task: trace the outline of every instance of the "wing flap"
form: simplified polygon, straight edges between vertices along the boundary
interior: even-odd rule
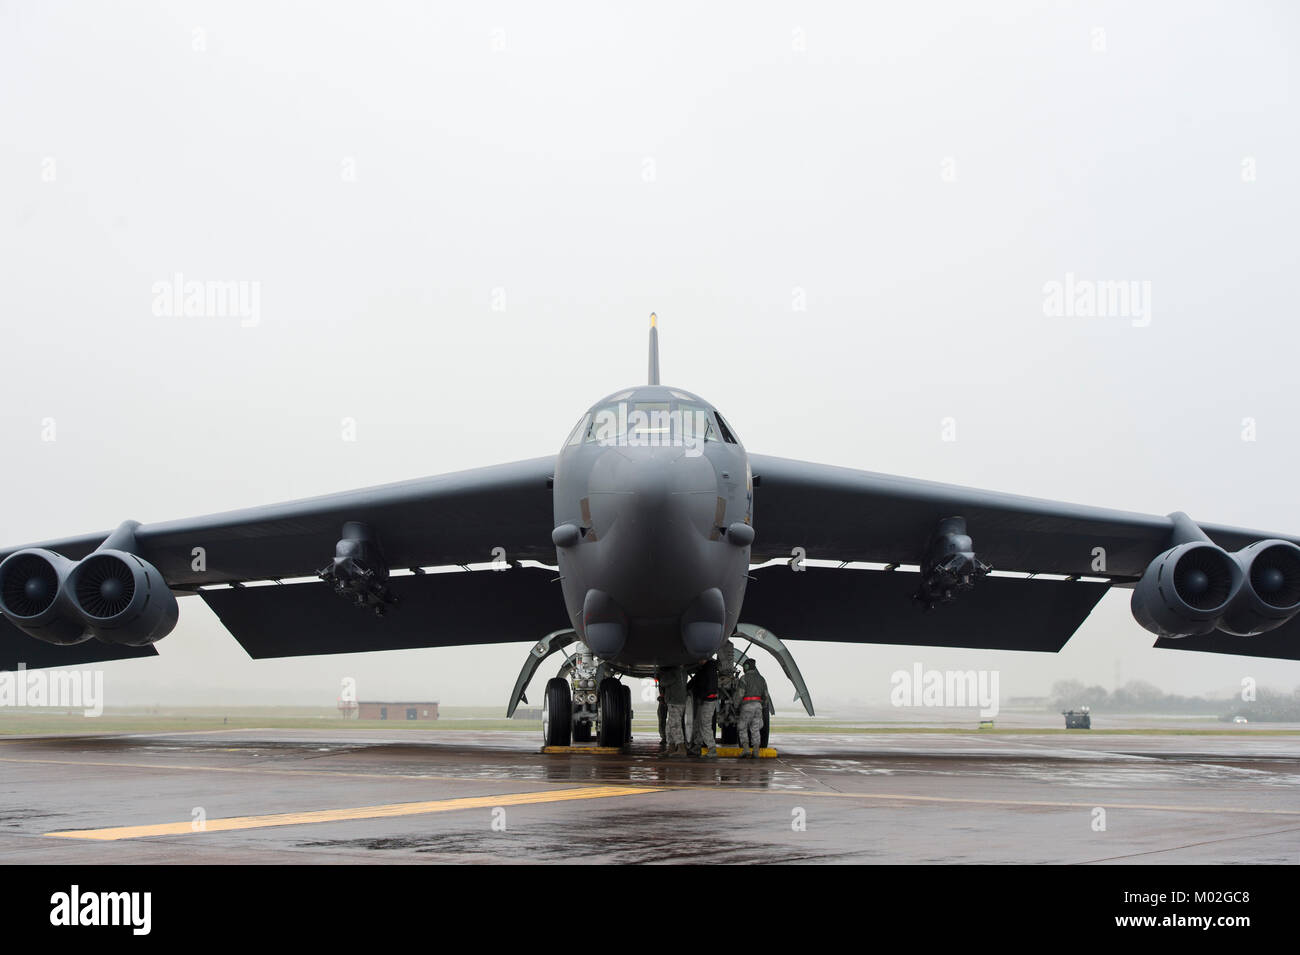
[[[1109,583],[1006,577],[985,577],[951,603],[927,611],[911,599],[921,575],[908,572],[810,567],[797,572],[784,565],[754,569],[746,592],[743,615],[785,639],[1056,652],[1064,646],[1108,589]]]
[[[531,641],[548,632],[570,626],[553,570],[517,566],[508,570],[443,573],[393,577],[388,583],[399,602],[382,617],[348,604],[322,582],[241,588],[219,588],[199,591],[199,595],[253,659],[446,646]]]

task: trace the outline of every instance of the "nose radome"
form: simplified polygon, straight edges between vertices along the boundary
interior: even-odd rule
[[[671,490],[671,480],[668,468],[668,459],[659,455],[652,455],[635,461],[629,475],[628,488],[635,497],[640,507],[658,507],[663,505],[667,500]]]

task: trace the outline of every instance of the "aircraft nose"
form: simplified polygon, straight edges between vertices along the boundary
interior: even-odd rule
[[[710,532],[718,497],[717,477],[712,465],[702,456],[689,457],[679,448],[621,448],[610,450],[596,462],[590,474],[587,499],[591,524],[601,541],[617,527],[620,535],[635,534],[639,541],[629,545],[646,557],[657,549],[657,542],[675,525],[694,526],[707,537]]]
[[[651,455],[635,462],[635,466],[625,474],[627,489],[636,505],[637,509],[643,513],[661,510],[667,503],[671,490],[671,479],[669,471],[669,457],[662,455]]]

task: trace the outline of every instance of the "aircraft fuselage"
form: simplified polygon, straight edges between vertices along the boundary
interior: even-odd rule
[[[737,624],[746,586],[752,533],[752,481],[745,449],[710,404],[682,389],[654,385],[627,389],[598,402],[584,415],[559,454],[553,488],[556,545],[566,610],[579,637],[600,657],[626,674],[649,675],[662,666],[695,664],[712,655]]]

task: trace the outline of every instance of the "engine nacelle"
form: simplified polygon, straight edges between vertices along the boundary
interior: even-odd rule
[[[1241,591],[1244,576],[1242,568],[1236,559],[1221,548],[1209,542],[1194,541],[1174,547],[1155,558],[1148,567],[1134,589],[1131,604],[1133,616],[1145,629],[1164,637],[1182,637],[1205,634],[1213,631]]]
[[[116,550],[98,550],[77,563],[66,579],[66,596],[86,624],[102,642],[130,646],[144,646],[155,642],[170,633],[177,623],[179,611],[176,599],[158,569],[134,554]]]
[[[1267,540],[1252,544],[1232,555],[1243,571],[1243,584],[1236,598],[1219,624],[1219,630],[1238,636],[1251,636],[1276,628],[1291,619],[1300,609],[1300,547],[1287,541]]]
[[[35,548],[17,551],[0,563],[0,610],[8,621],[33,638],[55,645],[74,645],[89,639],[93,634],[76,609],[67,598],[68,591],[66,583],[76,564],[62,556],[49,550]]]

